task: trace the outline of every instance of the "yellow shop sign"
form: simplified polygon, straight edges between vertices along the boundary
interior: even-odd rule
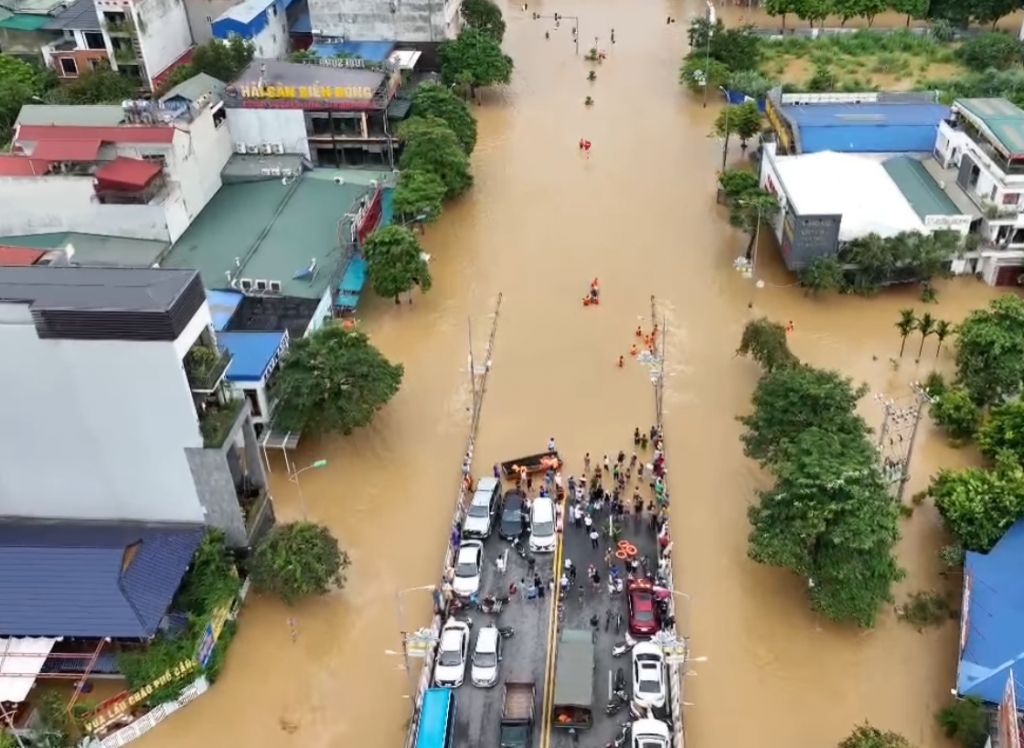
[[[373,88],[362,86],[294,86],[272,85],[267,86],[249,85],[239,86],[239,91],[243,99],[333,99],[368,100],[373,97]]]
[[[131,708],[145,699],[159,688],[195,672],[198,666],[194,660],[190,659],[179,663],[145,686],[124,696],[85,721],[84,727],[87,732],[94,733],[110,724],[129,712]]]
[[[791,141],[789,135],[788,127],[774,105],[770,98],[766,102],[766,116],[772,128],[775,133],[779,143],[785,151],[789,152],[791,145]]]

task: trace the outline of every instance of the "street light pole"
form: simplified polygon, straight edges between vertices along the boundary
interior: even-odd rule
[[[303,520],[308,520],[307,506],[302,491],[299,476],[308,470],[312,469],[321,468],[327,465],[327,459],[320,459],[305,467],[294,471],[288,476],[288,480],[296,485],[298,495],[303,518]]]
[[[693,600],[692,596],[686,593],[672,589],[670,592],[675,596],[686,598],[687,603],[686,608],[687,612],[686,619],[686,633],[683,637],[684,641],[688,641],[690,633],[691,623],[691,609]]]
[[[721,174],[725,172],[727,164],[727,152],[730,133],[730,126],[731,106],[726,98],[725,121],[724,123],[725,129],[723,140],[722,153]],[[724,87],[719,86],[719,88],[727,98],[727,93]],[[706,94],[707,86],[705,86],[705,98]]]
[[[405,619],[403,601],[403,596],[411,592],[428,590],[433,591],[437,588],[433,585],[424,585],[405,589],[397,590],[395,594],[396,610],[399,627],[399,632],[402,638],[402,648],[400,653],[395,653],[388,649],[387,654],[400,654],[403,658],[403,666],[407,674],[409,690],[409,697],[412,702],[413,714],[416,708],[416,691],[411,668],[411,659],[409,651],[409,641],[410,635],[405,626]]]
[[[707,98],[710,81],[709,69],[710,65],[711,38],[716,21],[716,14],[714,5],[708,0],[706,4],[705,14],[706,28],[706,59],[704,73],[703,108],[707,108]]]

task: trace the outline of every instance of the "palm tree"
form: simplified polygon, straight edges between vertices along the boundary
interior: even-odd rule
[[[914,309],[901,309],[899,321],[895,324],[901,336],[901,341],[900,358],[903,355],[906,341],[909,336],[917,327],[917,321]]]
[[[926,312],[922,316],[917,322],[917,329],[921,335],[921,344],[919,349],[918,360],[923,352],[923,347],[926,339],[935,332],[936,325],[936,321],[930,314]]]
[[[936,353],[936,358],[938,358],[943,342],[953,331],[951,323],[944,320],[937,321],[935,328],[934,333],[937,338],[938,342]]]

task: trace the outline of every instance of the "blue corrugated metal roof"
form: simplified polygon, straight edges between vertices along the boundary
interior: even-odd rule
[[[965,562],[965,579],[969,580],[969,593],[963,603],[967,619],[967,637],[957,671],[957,691],[962,696],[976,696],[987,702],[995,704],[1001,701],[1009,670],[1016,667],[1016,674],[1024,672],[1021,662],[1024,658],[1024,576],[1020,573],[1024,564],[1024,521],[1017,521],[988,554],[967,552]],[[1017,688],[1017,708],[1024,709],[1024,689]]]
[[[155,633],[204,534],[202,527],[53,522],[41,523],[11,521],[0,523],[0,565],[5,579],[0,586],[0,636],[42,636],[148,638]],[[134,544],[136,549],[130,556],[125,553]]]
[[[211,25],[211,32],[215,38],[227,40],[232,34],[236,34],[246,39],[252,39],[269,24],[268,13],[271,8],[276,6],[275,12],[284,13],[286,5],[282,0],[246,0],[228,9],[214,20]]]
[[[217,335],[218,344],[227,349],[233,357],[226,374],[226,380],[231,381],[257,381],[261,380],[279,349],[286,334],[283,330],[274,332],[222,332]]]
[[[779,109],[797,132],[802,153],[813,153],[827,150],[846,153],[869,152],[881,153],[930,152],[934,149],[939,122],[949,116],[949,108],[939,104],[919,103],[883,102],[885,103],[784,105]]]
[[[207,291],[207,300],[211,313],[214,329],[219,332],[225,328],[242,301],[243,297],[241,293],[233,291]]]
[[[370,62],[381,62],[387,59],[396,46],[393,41],[350,41],[341,43],[327,43],[315,44],[310,47],[310,51],[316,53],[319,57],[329,58],[341,55],[358,57]]]
[[[454,708],[450,716],[448,708],[449,699],[453,698],[453,690],[446,688],[430,688],[424,693],[416,739],[415,748],[443,748],[446,742],[445,738],[449,716],[454,720]]]

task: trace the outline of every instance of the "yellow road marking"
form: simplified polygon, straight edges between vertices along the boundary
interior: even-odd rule
[[[560,581],[563,552],[563,540],[568,522],[565,511],[566,493],[560,503],[562,523],[562,530],[558,536],[553,557],[552,576],[554,583],[550,607],[543,689],[540,748],[550,748],[551,714],[553,698],[553,684],[555,665],[555,657],[557,646],[558,614],[558,606],[560,595]]]

